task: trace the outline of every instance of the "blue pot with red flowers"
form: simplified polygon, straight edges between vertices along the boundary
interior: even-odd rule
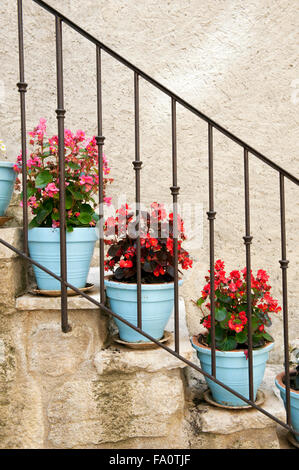
[[[173,309],[174,301],[174,282],[169,283],[153,284],[142,285],[141,290],[142,329],[147,334],[158,340],[163,337],[165,328],[170,318]],[[117,314],[130,323],[137,326],[137,284],[133,283],[120,283],[106,277],[105,282],[107,296],[109,300],[112,311]],[[116,318],[114,319],[119,330],[119,337],[124,341],[132,343],[151,341],[133,329],[120,320]],[[182,280],[180,280],[178,285],[182,285]]]
[[[247,275],[246,268],[240,271],[236,269],[227,274],[225,270],[225,266],[223,260],[217,260],[214,269],[215,310],[214,315],[215,321],[213,326],[210,310],[210,303],[211,281],[210,276],[206,276],[207,283],[203,288],[201,297],[196,301],[201,313],[201,322],[206,329],[205,333],[193,337],[191,341],[197,352],[203,371],[212,375],[212,360],[211,356],[212,336],[212,328],[214,329],[216,356],[216,378],[224,384],[249,400],[249,389],[248,356],[249,338],[248,321],[250,317],[251,322],[253,373],[253,383],[254,399],[256,399],[258,389],[262,382],[269,353],[273,347],[275,341],[265,328],[272,326],[270,314],[282,311],[277,302],[271,295],[271,287],[268,283],[269,275],[262,269],[258,270],[256,276],[250,273],[250,281]],[[214,401],[225,406],[237,407],[247,406],[247,403],[211,380],[206,378],[207,383],[211,391]],[[250,282],[251,290],[251,313],[247,309],[247,282]]]
[[[216,379],[248,399],[249,399],[248,350],[221,351],[216,350]],[[254,400],[256,400],[258,390],[262,382],[264,376],[266,364],[270,351],[275,344],[269,343],[263,347],[253,351],[253,384]],[[206,377],[205,378],[206,382],[211,392],[214,401],[224,406],[239,407],[248,406],[248,403],[229,392],[221,386]],[[197,355],[200,361],[202,370],[212,376],[212,361],[211,348],[201,344],[198,337],[192,337],[192,346],[197,350]]]
[[[167,215],[163,205],[157,203],[153,203],[149,212],[143,211],[141,215],[140,232],[141,295],[142,330],[156,340],[161,339],[172,312],[174,304],[174,250],[173,227],[173,214]],[[135,213],[126,205],[118,209],[115,217],[109,217],[105,223],[105,242],[109,247],[105,264],[105,269],[113,273],[105,279],[106,292],[112,312],[133,325],[137,327],[137,250]],[[150,340],[126,324],[118,318],[114,317],[118,328],[120,339],[130,343],[149,342]],[[192,266],[192,262],[187,251],[182,248],[182,241],[186,238],[183,229],[183,221],[178,217],[178,264],[183,269],[187,269]],[[183,281],[180,279],[177,285],[181,285]]]

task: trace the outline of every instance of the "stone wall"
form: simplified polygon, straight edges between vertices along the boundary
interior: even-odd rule
[[[295,97],[298,26],[295,1],[291,0],[252,0],[245,2],[239,0],[139,1],[49,0],[50,4],[59,9],[101,40],[253,146],[293,173],[297,173],[298,107]],[[208,206],[207,177],[207,126],[178,105],[178,154],[180,197],[182,203],[202,203],[203,225],[190,231],[187,245],[195,261],[194,269],[187,275],[182,291],[187,303],[189,330],[194,333],[198,332],[200,316],[191,301],[199,296],[208,267],[208,225],[205,213]],[[108,191],[116,205],[119,194],[126,194],[130,202],[134,196],[134,172],[131,164],[134,154],[133,74],[103,53],[103,117],[106,153],[110,161],[115,182]],[[226,260],[228,270],[245,265],[244,230],[244,202],[242,181],[243,169],[242,150],[215,131],[215,159],[216,257]],[[49,132],[56,132],[56,117],[54,19],[29,0],[24,0],[25,56],[26,65],[28,130],[32,128],[42,115],[48,120]],[[171,155],[170,100],[141,79],[141,157],[144,163],[141,178],[143,203],[156,200],[170,204]],[[270,271],[274,294],[281,302],[280,244],[278,175],[255,158],[250,158],[253,271],[262,268]],[[72,129],[82,128],[91,134],[96,134],[95,47],[66,27],[64,27],[64,43],[66,126]],[[0,8],[1,62],[0,135],[8,145],[8,158],[13,161],[20,147],[19,97],[15,85],[18,80],[17,23],[16,2],[2,0]],[[297,187],[286,182],[288,256],[290,260],[289,283],[290,337],[294,340],[298,335],[298,312],[297,308],[299,208]],[[274,319],[273,333],[277,346],[271,356],[273,362],[282,362],[282,315]]]

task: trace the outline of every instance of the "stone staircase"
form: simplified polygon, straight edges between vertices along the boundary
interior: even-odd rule
[[[160,449],[171,448],[190,449],[244,448],[248,449],[289,448],[283,432],[278,433],[276,423],[254,409],[229,411],[211,406],[203,400],[203,392],[206,387],[202,376],[162,349],[132,350],[112,341],[112,336],[115,330],[112,320],[102,313],[92,304],[81,296],[69,297],[69,315],[72,331],[66,334],[62,333],[60,327],[60,298],[29,295],[24,282],[27,269],[23,262],[12,252],[0,245],[0,288],[1,292],[0,317],[0,448],[153,448]],[[269,364],[262,388],[265,395],[264,408],[283,420],[285,415],[283,405],[274,387],[274,376],[281,367]],[[184,300],[180,298],[181,327],[181,355],[190,360],[197,361],[195,353],[190,344],[186,323]],[[1,228],[1,237],[16,247],[21,247],[21,228]],[[98,268],[92,267],[88,281],[97,285],[93,296],[98,299]],[[173,331],[173,318],[165,329]]]

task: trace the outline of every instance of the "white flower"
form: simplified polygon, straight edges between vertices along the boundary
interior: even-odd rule
[[[5,155],[6,155],[6,147],[2,139],[0,139],[0,152]]]

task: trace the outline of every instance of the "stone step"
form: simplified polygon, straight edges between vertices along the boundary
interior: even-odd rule
[[[282,445],[286,448],[290,448],[286,441],[282,427],[261,412],[253,408],[244,410],[228,410],[208,404],[204,399],[203,395],[207,387],[204,377],[193,369],[187,367],[186,372],[188,404],[186,418],[187,435],[189,435],[191,448],[222,449],[279,449]],[[274,382],[275,377],[281,370],[281,365],[268,364],[260,390],[264,392],[265,400],[260,406],[276,417],[285,422],[286,418],[284,406]],[[193,361],[201,365],[194,353]]]

